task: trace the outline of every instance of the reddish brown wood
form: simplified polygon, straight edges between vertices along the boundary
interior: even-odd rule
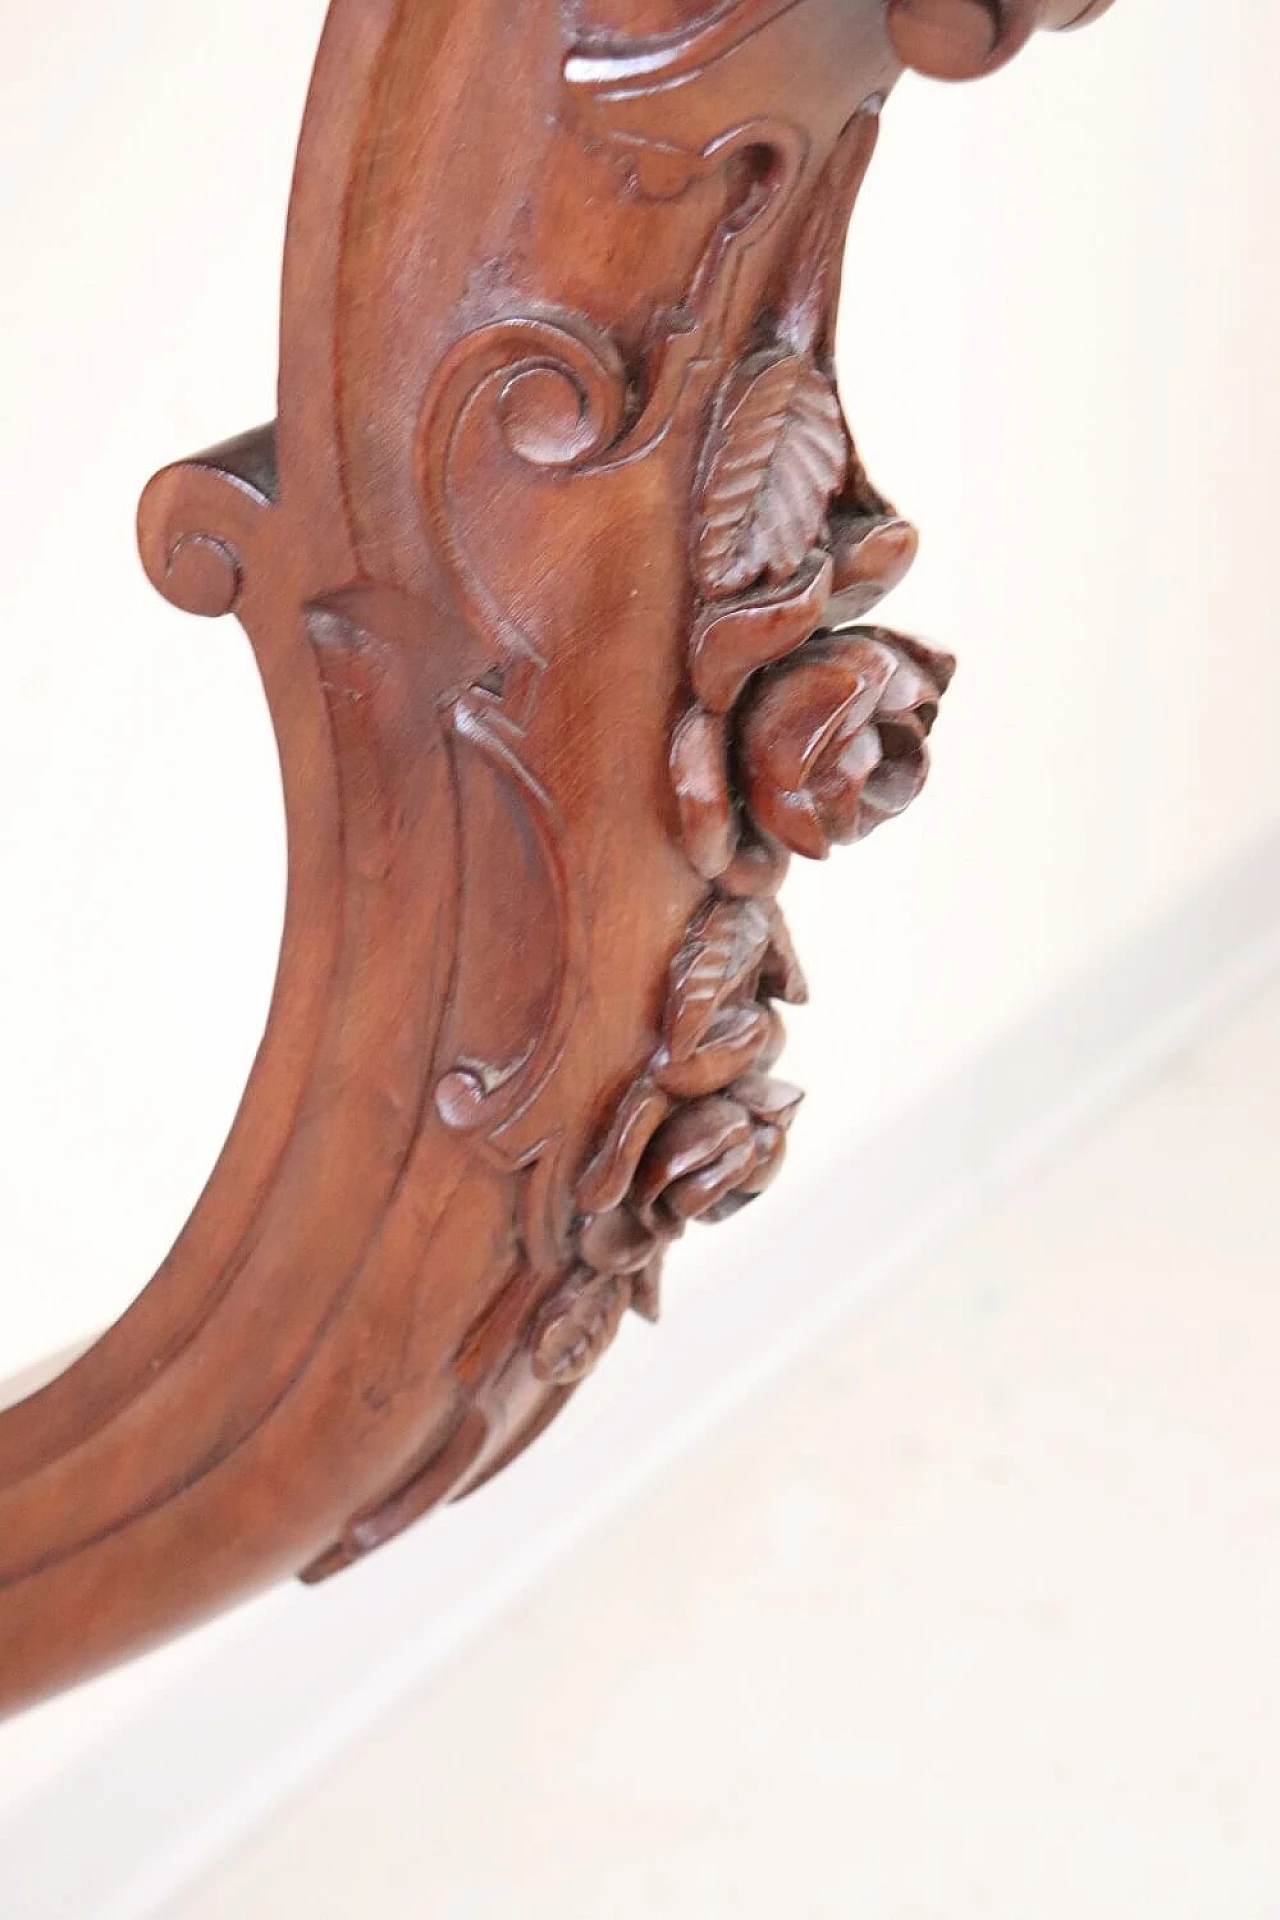
[[[333,0],[302,140],[287,244],[278,422],[157,476],[141,503],[141,549],[150,577],[175,605],[209,617],[235,611],[255,649],[279,741],[291,844],[287,922],[271,1020],[231,1138],[187,1229],[134,1308],[59,1379],[0,1417],[0,1702],[11,1708],[136,1650],[287,1574],[332,1575],[441,1502],[476,1488],[547,1426],[634,1310],[657,1317],[663,1252],[692,1219],[718,1220],[755,1199],[779,1170],[799,1095],[772,1075],[783,1037],[776,1007],[805,993],[775,897],[792,852],[816,858],[898,812],[918,790],[949,660],[860,620],[910,565],[915,535],[867,482],[839,405],[831,356],[844,233],[901,60],[952,73],[994,66],[1038,23],[1063,24],[1078,5],[922,0]]]
[[[1061,29],[1084,25],[1101,15],[1113,0],[888,0],[890,33],[897,53],[904,63],[936,78],[969,80],[994,71],[1015,55],[1038,27]]]

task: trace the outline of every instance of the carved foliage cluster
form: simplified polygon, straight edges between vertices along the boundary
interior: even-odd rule
[[[534,1333],[534,1371],[548,1384],[564,1386],[581,1379],[608,1345],[629,1306],[656,1319],[663,1254],[691,1220],[723,1220],[763,1192],[784,1161],[787,1130],[802,1097],[796,1089],[770,1076],[784,1037],[774,1001],[801,1003],[807,992],[776,904],[713,897],[698,913],[668,973],[661,1045],[624,1098],[577,1191],[582,1213],[577,1237],[580,1265],[543,1309]]]
[[[699,872],[729,894],[768,895],[777,890],[790,852],[823,859],[834,844],[859,839],[910,803],[927,774],[926,740],[954,663],[884,629],[827,629],[824,624],[859,587],[861,610],[884,589],[867,565],[867,547],[886,546],[885,529],[901,522],[832,505],[856,469],[835,390],[824,373],[794,352],[759,353],[729,379],[720,398],[699,483],[694,564],[701,597],[690,648],[689,675],[693,702],[674,733],[671,768],[685,848]]]
[[[768,292],[755,348],[727,372],[711,399],[689,504],[691,613],[687,657],[687,702],[674,727],[668,756],[676,832],[707,893],[669,970],[660,1047],[624,1095],[574,1193],[573,1266],[536,1313],[531,1333],[532,1372],[548,1388],[571,1388],[597,1363],[630,1307],[656,1317],[663,1253],[691,1219],[721,1220],[758,1196],[778,1171],[800,1094],[770,1076],[784,1037],[774,1002],[803,999],[805,991],[775,899],[793,854],[823,859],[834,844],[859,839],[907,806],[926,778],[928,736],[953,663],[896,634],[853,626],[902,575],[915,553],[915,533],[870,486],[854,452],[830,369],[844,232],[877,137],[879,97],[868,97],[845,126]],[[745,203],[733,200],[691,287],[682,323],[634,386],[650,398],[629,430],[605,408],[589,449],[574,449],[573,460],[637,458],[654,447],[696,355],[711,361],[734,285],[734,250],[781,218],[801,176],[805,142],[775,114],[688,150],[626,125],[620,137],[633,192],[671,198],[710,167],[750,182]],[[726,6],[702,31],[649,44],[643,78],[601,53],[569,59],[565,76],[596,136],[609,145],[611,116],[662,90],[661,75],[673,66],[704,74],[790,9],[767,3],[757,11]],[[495,366],[510,374],[509,341],[496,342]],[[636,165],[647,152],[663,156],[657,175]],[[732,166],[740,147],[753,159],[745,172]],[[554,360],[577,363],[558,343]]]
[[[954,666],[949,658],[885,629],[841,625],[866,610],[904,570],[914,549],[912,536],[871,491],[854,456],[833,382],[814,358],[781,339],[731,371],[714,404],[692,503],[691,571],[696,598],[688,655],[689,704],[673,731],[670,768],[682,845],[710,891],[669,971],[662,1045],[624,1099],[579,1188],[578,1266],[541,1311],[534,1333],[534,1369],[545,1383],[566,1387],[584,1377],[610,1343],[629,1307],[656,1316],[662,1256],[691,1219],[723,1220],[760,1195],[779,1170],[800,1093],[770,1076],[784,1037],[774,1003],[803,1001],[806,991],[775,897],[793,853],[818,859],[901,812],[921,789],[928,769],[927,739]]]

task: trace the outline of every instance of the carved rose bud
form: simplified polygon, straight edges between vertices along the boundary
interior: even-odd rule
[[[759,829],[793,851],[811,858],[826,858],[833,844],[858,840],[904,810],[924,784],[929,765],[926,742],[955,661],[907,638],[874,628],[816,636],[783,663],[761,674],[746,704],[738,735],[738,760],[748,807]]]
[[[689,1220],[722,1221],[765,1190],[785,1157],[786,1134],[801,1098],[798,1090],[754,1073],[737,1082],[727,1093],[698,1100],[682,1107],[654,1134],[637,1173],[631,1201],[640,1220],[660,1231],[679,1232]]]

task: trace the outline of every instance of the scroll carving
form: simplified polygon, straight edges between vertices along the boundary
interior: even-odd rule
[[[895,48],[904,64],[941,79],[973,79],[995,71],[1019,51],[1038,27],[1061,29],[1082,26],[1099,17],[1112,4],[1112,0],[889,0],[889,27]]]
[[[709,0],[701,14],[657,0],[456,0],[447,8],[333,0],[300,149],[286,252],[278,419],[155,478],[141,503],[140,542],[149,577],[176,607],[240,621],[253,647],[279,741],[290,839],[290,897],[273,1015],[233,1132],[188,1228],[131,1311],[61,1378],[0,1419],[0,1705],[21,1705],[288,1573],[324,1580],[506,1468],[555,1418],[633,1313],[658,1317],[665,1255],[691,1222],[721,1221],[758,1199],[780,1170],[801,1095],[778,1076],[783,1007],[807,992],[776,897],[792,856],[819,858],[901,812],[921,788],[951,659],[865,619],[911,565],[917,537],[863,472],[836,390],[833,347],[845,232],[902,64],[951,75],[994,67],[1038,25],[1070,25],[1083,0]]]
[[[578,1253],[593,1290],[605,1279],[647,1318],[657,1318],[662,1257],[690,1221],[725,1219],[767,1188],[785,1158],[786,1135],[801,1098],[797,1090],[768,1076],[781,1050],[783,1032],[773,1001],[802,1002],[807,992],[777,907],[713,898],[699,912],[669,970],[660,1045],[622,1103],[579,1185]],[[597,1341],[590,1358],[598,1359],[605,1342]]]

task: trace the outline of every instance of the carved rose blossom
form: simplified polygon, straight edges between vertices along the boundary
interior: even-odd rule
[[[785,1037],[774,1001],[802,1002],[808,992],[781,913],[773,904],[713,897],[695,917],[669,971],[661,1041],[647,1068],[620,1104],[607,1135],[579,1183],[578,1274],[541,1329],[535,1365],[540,1377],[567,1381],[570,1371],[588,1368],[611,1339],[628,1306],[656,1320],[663,1255],[691,1220],[723,1220],[763,1192],[784,1160],[787,1130],[802,1098],[796,1089],[768,1077]]]
[[[799,1090],[760,1074],[745,1077],[722,1095],[705,1097],[680,1109],[656,1134],[641,1163],[632,1198],[638,1221],[659,1232],[678,1233],[689,1220],[721,1221],[761,1194],[779,1171],[785,1156],[787,1131],[802,1098]]]
[[[906,808],[923,786],[929,765],[926,742],[955,662],[911,639],[876,628],[815,636],[782,664],[762,673],[745,701],[737,738],[738,759],[747,807],[760,830],[792,851],[811,858],[825,858],[834,844],[859,840]]]
[[[544,1384],[567,1389],[588,1376],[613,1341],[629,1308],[654,1321],[658,1318],[662,1264],[666,1248],[694,1220],[715,1223],[729,1218],[766,1190],[784,1162],[788,1129],[803,1097],[799,1090],[771,1077],[762,1068],[735,1081],[724,1091],[677,1105],[645,1145],[625,1202],[584,1220],[577,1235],[581,1265],[541,1309],[532,1336],[532,1371]],[[776,1020],[771,1018],[761,1057],[770,1061],[777,1049]]]
[[[829,561],[821,572],[767,601],[746,599],[704,614],[695,632],[690,675],[696,699],[674,730],[669,764],[685,848],[695,868],[729,896],[768,898],[777,892],[792,852],[823,859],[835,842],[859,839],[909,804],[923,784],[929,764],[925,743],[955,661],[904,636],[873,628],[813,631],[814,607],[834,575]],[[847,612],[884,589],[881,577],[908,560],[912,543],[901,533],[907,523],[887,519],[866,523],[833,577],[845,580],[838,611]],[[864,548],[874,549],[867,566],[875,579],[858,583],[854,561]]]

